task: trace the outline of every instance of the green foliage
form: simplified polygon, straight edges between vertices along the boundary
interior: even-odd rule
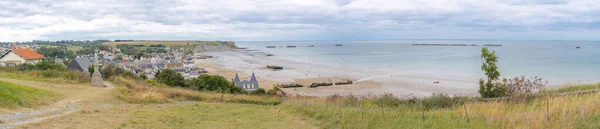
[[[73,51],[67,49],[67,47],[63,46],[59,47],[41,47],[38,51],[38,52],[46,57],[63,58],[74,58],[75,56],[73,52]]]
[[[143,80],[149,79],[148,78],[145,74],[141,74],[139,77]]]
[[[166,70],[161,71],[159,75],[156,77],[158,78],[157,81],[161,83],[163,83],[169,86],[178,86],[183,87],[185,83],[184,81],[185,78],[179,73],[173,70],[169,69],[164,69]]]
[[[93,73],[95,69],[91,64],[88,68],[89,75],[92,76]]]
[[[65,66],[59,63],[53,62],[55,61],[47,60],[43,60],[35,64],[31,64],[25,63],[27,64],[22,64],[19,66],[18,67],[19,70],[59,70],[61,71],[66,70]]]
[[[186,81],[186,86],[189,88],[197,90],[208,91],[214,91],[228,93],[242,93],[244,90],[238,87],[233,83],[228,81],[224,77],[215,75],[209,75],[203,74],[196,78],[190,79]]]
[[[127,70],[120,67],[115,66],[115,65],[110,64],[102,67],[101,69],[101,71],[103,78],[107,79],[114,76],[121,76],[131,78],[137,78],[137,76],[133,73]]]
[[[508,93],[508,87],[497,80],[499,80],[500,72],[496,69],[498,69],[497,65],[496,65],[498,57],[495,55],[495,51],[490,52],[485,46],[481,51],[482,52],[481,57],[484,61],[481,67],[482,71],[484,71],[486,76],[487,76],[487,81],[482,78],[479,82],[480,85],[479,92],[482,98],[493,98],[497,97],[506,96]]]
[[[119,61],[123,60],[123,57],[120,55],[119,55],[115,58],[118,62]]]
[[[264,90],[266,89],[260,88],[257,89],[252,91],[251,90],[250,94],[260,95],[268,93]]]

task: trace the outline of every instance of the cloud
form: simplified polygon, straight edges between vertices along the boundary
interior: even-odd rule
[[[6,0],[0,2],[0,37],[2,41],[53,40],[76,39],[160,39],[221,40],[327,40],[354,39],[367,40],[371,39],[472,38],[474,34],[480,38],[535,39],[550,39],[557,37],[568,39],[600,40],[600,37],[586,34],[576,35],[581,32],[598,32],[600,27],[600,1],[590,0],[482,0],[475,1],[435,0],[308,0],[229,0],[217,1],[195,0],[76,0],[64,1],[30,0],[24,1]],[[565,31],[570,34],[559,33]]]

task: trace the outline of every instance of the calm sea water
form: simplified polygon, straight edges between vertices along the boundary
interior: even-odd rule
[[[328,41],[294,42],[238,42],[238,46],[270,53],[280,57],[303,62],[310,62],[338,66],[348,66],[386,68],[392,71],[412,71],[440,75],[449,75],[473,77],[480,77],[484,75],[481,69],[482,60],[480,57],[482,44],[502,44],[502,47],[488,47],[499,55],[499,70],[503,77],[514,77],[519,75],[534,76],[540,76],[552,82],[561,82],[581,80],[597,82],[600,77],[600,42],[588,41],[509,41],[487,40],[402,40],[398,41]],[[481,46],[411,46],[411,44],[477,44]],[[297,48],[285,48],[289,45],[295,45]],[[277,46],[277,48],[266,48],[266,46]],[[343,46],[335,46],[335,44],[343,44]],[[575,49],[578,45],[581,49]]]

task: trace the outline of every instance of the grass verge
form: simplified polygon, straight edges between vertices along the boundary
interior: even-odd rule
[[[49,104],[56,100],[57,94],[46,90],[19,85],[12,83],[0,81],[0,108],[11,109],[21,107],[31,108]]]

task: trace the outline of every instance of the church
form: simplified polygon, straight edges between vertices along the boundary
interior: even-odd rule
[[[252,73],[251,78],[250,80],[240,80],[240,79],[237,73],[236,74],[234,78],[233,77],[233,82],[239,87],[248,91],[251,91],[259,88],[259,84],[257,79],[256,78],[254,73]]]

